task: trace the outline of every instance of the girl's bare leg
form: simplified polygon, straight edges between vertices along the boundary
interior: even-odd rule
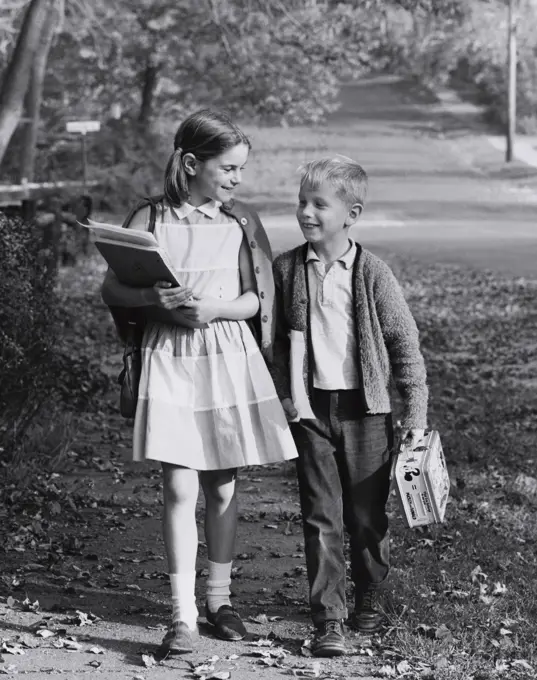
[[[205,471],[199,474],[206,501],[205,526],[205,535],[208,549],[209,567],[209,574],[207,584],[207,604],[209,611],[215,614],[222,605],[230,605],[230,599],[231,568],[236,537],[238,508],[235,488],[236,474],[236,468],[227,470]]]
[[[163,496],[164,500],[163,517],[163,533],[168,562],[172,594],[172,622],[184,621],[191,630],[195,630],[198,613],[195,602],[195,583],[198,537],[195,512],[199,488],[199,476],[196,470],[163,463]]]

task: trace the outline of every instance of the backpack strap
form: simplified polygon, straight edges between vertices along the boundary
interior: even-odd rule
[[[140,210],[148,206],[150,209],[150,215],[148,227],[148,233],[155,233],[157,205],[162,202],[164,195],[156,195],[158,196],[145,197],[138,202],[129,212],[122,225],[123,228],[128,228],[134,217]]]
[[[112,316],[119,336],[122,341],[128,345],[135,346],[139,346],[143,332],[145,322],[145,318],[141,308],[129,308],[114,306],[109,308],[110,312]],[[147,230],[150,233],[154,233],[156,224],[157,206],[164,198],[163,194],[151,197],[146,197],[140,200],[130,211],[126,217],[122,225],[123,228],[128,228],[134,217],[140,210],[148,206],[150,209],[150,215]]]

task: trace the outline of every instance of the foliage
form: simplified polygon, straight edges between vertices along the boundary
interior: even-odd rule
[[[487,105],[491,120],[502,125],[506,122],[507,102],[507,11],[505,2],[498,0],[474,0],[465,6],[465,14],[431,15],[416,15],[403,9],[390,12],[386,37],[386,48],[393,68],[409,71],[424,81],[449,83],[473,88],[480,101]],[[537,104],[537,39],[533,28],[537,21],[537,7],[532,0],[520,0],[518,28],[518,62],[517,85],[518,120],[520,129],[530,131],[536,122],[535,112]]]
[[[0,361],[2,368],[2,380],[0,384],[0,445],[5,457],[10,456],[46,413],[61,403],[67,403],[75,409],[88,403],[88,399],[105,384],[99,372],[95,372],[87,351],[65,339],[64,331],[74,320],[74,310],[67,307],[55,291],[56,272],[42,246],[37,227],[33,224],[0,213],[0,239],[3,245],[0,258]]]
[[[65,19],[51,51],[42,107],[43,122],[38,137],[37,179],[51,180],[80,175],[80,138],[65,133],[65,123],[72,118],[95,118],[101,121],[102,132],[89,135],[87,141],[91,177],[103,178],[105,192],[117,209],[131,200],[134,193],[147,193],[160,177],[165,155],[160,153],[161,144],[152,136],[163,131],[168,140],[181,118],[198,107],[213,106],[229,110],[239,120],[253,119],[275,124],[318,122],[336,108],[340,75],[355,75],[381,63],[381,24],[378,13],[370,12],[369,3],[344,2],[327,4],[298,0],[285,4],[278,0],[208,0],[202,3],[166,0],[122,0],[112,5],[102,0],[66,0]],[[9,54],[10,41],[20,24],[20,13],[0,13],[0,36],[5,36],[0,51],[4,58]],[[23,136],[21,127],[13,139],[2,170],[5,177],[16,179]],[[10,22],[10,30],[1,31]]]
[[[54,274],[52,269],[46,267],[35,241],[35,231],[31,225],[20,220],[8,218],[0,213],[0,236],[3,246],[0,262],[0,298],[2,302],[0,309],[0,359],[3,368],[0,389],[0,410],[2,414],[2,426],[5,432],[10,420],[14,418],[13,436],[18,433],[42,406],[46,398],[52,374],[47,366],[52,354],[53,339],[50,322],[54,307]]]

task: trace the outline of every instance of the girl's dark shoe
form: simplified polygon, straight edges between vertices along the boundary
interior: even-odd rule
[[[237,611],[231,605],[222,605],[216,613],[212,613],[206,604],[206,616],[207,622],[215,628],[214,632],[217,637],[223,640],[230,641],[237,641],[243,639],[247,634],[246,629]]]
[[[163,640],[157,652],[157,657],[162,659],[170,655],[179,654],[185,654],[193,651],[193,641],[198,638],[199,634],[197,628],[193,632],[185,622],[179,621],[172,624],[165,635]]]
[[[343,624],[340,620],[327,620],[319,625],[311,645],[311,651],[314,656],[319,657],[332,657],[341,656],[346,653],[344,629]]]
[[[351,618],[351,626],[360,632],[367,633],[374,633],[381,629],[384,623],[385,617],[378,608],[377,591],[375,587],[368,587],[365,591],[356,597],[356,603],[355,610]]]

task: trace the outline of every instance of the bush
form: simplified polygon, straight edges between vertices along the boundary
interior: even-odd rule
[[[51,319],[54,315],[54,269],[45,265],[40,239],[36,239],[35,227],[17,218],[7,217],[0,212],[0,237],[3,247],[0,257],[0,362],[2,366],[2,380],[0,384],[0,432],[17,438],[25,432],[29,424],[45,403],[51,378],[50,367],[54,337]]]
[[[5,459],[12,455],[41,420],[55,411],[59,404],[68,404],[71,409],[87,404],[88,400],[103,384],[102,376],[95,373],[88,357],[75,346],[66,335],[66,329],[73,325],[73,315],[55,292],[56,270],[43,248],[39,227],[15,217],[8,217],[0,212],[0,240],[3,246],[0,256],[0,364],[3,368],[0,389],[0,458]]]

